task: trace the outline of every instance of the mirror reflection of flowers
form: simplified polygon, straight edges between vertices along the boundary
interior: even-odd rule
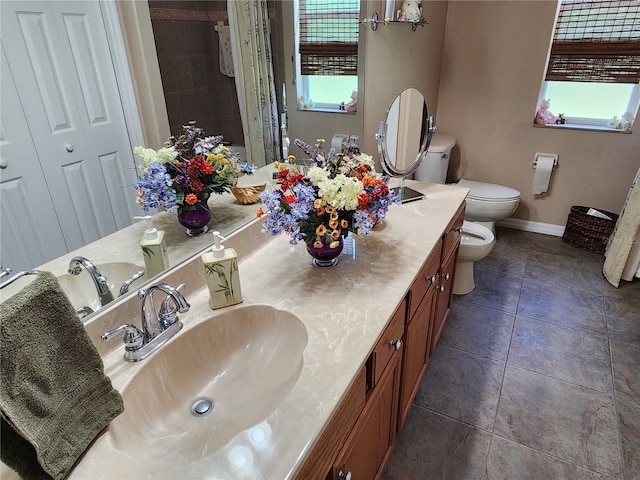
[[[284,231],[291,236],[291,245],[301,241],[319,248],[324,244],[328,245],[337,244],[341,236],[345,237],[351,232],[366,235],[386,214],[394,195],[389,189],[382,175],[375,170],[375,165],[371,156],[361,151],[355,141],[356,137],[352,137],[344,143],[342,152],[337,154],[332,148],[326,156],[322,150],[323,140],[319,140],[315,148],[298,139],[293,142],[310,157],[310,165],[305,175],[301,173],[295,164],[276,163],[278,181],[282,183],[278,190],[261,192],[260,196],[263,204],[269,214],[263,225],[263,231],[276,235]],[[264,212],[261,207],[258,212],[259,216]]]
[[[254,173],[257,166],[242,161],[238,155],[222,143],[223,136],[206,136],[204,130],[196,126],[196,122],[192,121],[187,125],[183,126],[179,135],[170,137],[163,148],[156,150],[136,146],[134,151],[143,161],[140,167],[143,171],[136,184],[137,194],[136,202],[146,213],[149,209],[161,207],[167,211],[180,213],[194,209],[198,201],[206,201],[211,193],[221,193],[229,191],[235,177],[243,173]]]

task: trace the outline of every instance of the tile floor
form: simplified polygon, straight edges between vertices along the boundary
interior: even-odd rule
[[[476,290],[465,296],[455,296],[451,314],[418,392],[403,431],[398,434],[395,447],[382,478],[386,480],[464,480],[473,479],[520,480],[609,479],[640,480],[640,281],[626,283],[619,289],[612,288],[601,275],[603,257],[567,245],[559,238],[507,229],[498,229],[496,246],[488,257],[476,264]]]

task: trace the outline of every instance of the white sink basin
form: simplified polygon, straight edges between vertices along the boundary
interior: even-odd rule
[[[141,364],[139,369],[122,393],[125,410],[109,427],[114,446],[143,464],[152,465],[186,464],[206,456],[222,447],[237,434],[261,422],[271,415],[290,391],[298,379],[303,366],[303,352],[308,340],[306,328],[294,314],[264,305],[248,305],[225,311],[208,319],[189,330],[182,332]],[[213,402],[207,413],[202,416],[192,412],[195,404],[201,410],[207,410],[207,402]]]
[[[67,295],[75,308],[87,306],[95,311],[102,306],[94,283],[89,273],[83,267],[79,275],[65,274],[58,276],[58,280],[63,290]],[[118,262],[101,264],[95,265],[101,274],[107,278],[109,287],[115,299],[119,296],[119,290],[123,283],[129,279],[137,272],[145,269],[132,263]],[[129,291],[133,291],[148,279],[146,274],[130,285]]]

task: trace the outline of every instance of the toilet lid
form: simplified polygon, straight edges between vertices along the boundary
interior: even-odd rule
[[[448,135],[443,134],[439,133],[434,133],[428,148],[426,152],[433,153],[444,153],[452,149],[456,142],[455,138]]]
[[[465,179],[461,179],[458,183],[458,186],[469,188],[470,190],[468,198],[482,200],[507,201],[519,199],[521,194],[518,190],[506,186],[495,184],[474,181]]]

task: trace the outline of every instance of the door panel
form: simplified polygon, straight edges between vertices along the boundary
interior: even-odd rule
[[[51,200],[43,172],[37,160],[37,154],[19,101],[13,76],[6,58],[4,45],[0,39],[1,66],[0,71],[1,77],[0,81],[2,104],[0,112],[1,122],[0,155],[4,167],[0,172],[1,219],[0,224],[0,263],[16,270],[30,269],[67,252],[67,248]]]
[[[139,211],[135,205],[135,192],[133,188],[136,178],[134,161],[99,2],[49,1],[10,2],[2,1],[2,38],[12,46],[7,52],[8,61],[15,74],[18,93],[32,137],[36,139],[35,147],[68,248],[75,249],[131,224],[131,217]]]

